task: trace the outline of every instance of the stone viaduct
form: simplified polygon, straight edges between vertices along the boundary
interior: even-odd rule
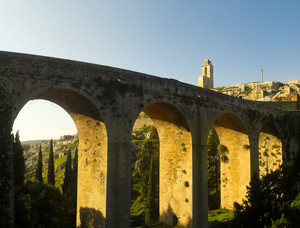
[[[280,139],[282,150],[282,163],[290,166],[298,152],[299,144],[299,112],[287,110],[278,104],[249,101],[233,97],[177,81],[111,67],[53,58],[6,52],[0,52],[0,208],[0,227],[13,227],[13,196],[12,129],[13,123],[18,113],[30,99],[43,99],[51,101],[63,107],[70,115],[76,124],[79,136],[79,155],[77,222],[79,226],[82,212],[91,209],[96,210],[106,227],[130,227],[131,171],[131,133],[135,122],[142,110],[151,118],[158,131],[160,143],[160,191],[160,216],[162,221],[171,225],[175,215],[178,219],[178,223],[187,227],[207,227],[208,198],[207,175],[207,140],[209,131],[213,126],[219,135],[220,141],[228,156],[229,161],[222,166],[221,199],[222,207],[232,208],[234,202],[240,202],[252,177],[259,174],[259,158],[260,136],[263,134]]]

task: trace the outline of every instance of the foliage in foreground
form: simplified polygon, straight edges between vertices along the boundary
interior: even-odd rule
[[[50,142],[50,150],[48,162],[50,163],[47,168],[52,167],[48,173],[48,180],[51,185],[43,184],[43,160],[41,143],[39,147],[38,159],[34,160],[37,163],[34,178],[36,182],[28,181],[24,184],[25,174],[25,162],[22,145],[19,139],[19,133],[18,131],[14,139],[13,147],[14,177],[14,197],[15,227],[29,227],[33,228],[38,227],[75,227],[77,192],[77,180],[78,158],[78,152],[76,147],[75,156],[73,162],[73,170],[72,167],[72,159],[71,154],[69,151],[68,162],[68,167],[64,189],[65,194],[61,193],[60,189],[53,186],[55,182],[54,177],[54,161],[52,139]]]
[[[278,170],[272,171],[268,174],[263,176],[262,179],[254,179],[247,188],[247,192],[246,199],[244,200],[242,205],[236,204],[236,221],[239,227],[273,227],[271,228],[280,227],[295,227],[299,222],[300,209],[298,196],[294,202],[296,192],[292,186],[293,182],[291,172],[285,171],[281,165]]]
[[[38,182],[34,182],[28,181],[21,187],[15,189],[15,227],[75,227],[75,223],[76,211],[74,204],[68,197],[62,194],[58,188]]]

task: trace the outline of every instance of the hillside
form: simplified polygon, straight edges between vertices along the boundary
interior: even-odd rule
[[[235,85],[213,88],[212,90],[229,95],[239,97],[244,99],[262,101],[298,101],[300,92],[300,84],[297,79],[286,83],[275,81],[260,82],[244,83]]]
[[[22,146],[24,150],[23,154],[24,154],[26,169],[25,176],[25,180],[35,180],[35,173],[37,166],[37,162],[39,149],[41,144],[43,159],[43,175],[44,183],[47,183],[47,178],[48,162],[50,146],[50,140],[36,140],[30,141],[22,142]],[[72,154],[72,158],[74,158],[75,152],[79,142],[78,135],[75,135],[73,139],[69,140],[54,140],[53,143],[54,160],[55,166],[55,179],[56,181],[55,186],[60,188],[63,183],[64,177],[64,169],[67,157],[67,153],[70,148]]]

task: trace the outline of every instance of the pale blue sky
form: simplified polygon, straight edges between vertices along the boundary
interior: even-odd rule
[[[197,78],[201,73],[201,67],[205,59],[209,58],[214,66],[215,86],[231,85],[246,82],[259,81],[261,77],[260,69],[264,67],[264,80],[276,80],[284,82],[291,79],[300,78],[300,1],[258,0],[212,0],[208,1],[170,0],[59,0],[44,1],[30,0],[0,0],[0,50],[28,53],[76,60],[118,67],[168,78],[173,78],[186,83],[197,85]]]

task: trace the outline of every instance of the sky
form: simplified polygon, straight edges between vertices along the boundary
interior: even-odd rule
[[[14,128],[14,133],[19,129],[20,139],[22,141],[44,139],[58,139],[64,135],[74,135],[77,133],[77,129],[72,119],[69,115],[64,109],[57,105],[51,102],[43,100],[32,100],[27,103],[23,108],[15,120],[13,130]],[[49,116],[49,109],[51,114]]]
[[[43,1],[31,0],[0,0],[0,50],[33,54],[76,60],[127,69],[167,78],[172,78],[190,84],[197,85],[198,78],[201,74],[201,68],[205,59],[209,58],[214,66],[214,79],[215,87],[257,81],[261,81],[261,68],[264,68],[264,81],[285,81],[300,78],[300,0],[212,0],[208,1],[200,0],[80,0],[47,0]]]

